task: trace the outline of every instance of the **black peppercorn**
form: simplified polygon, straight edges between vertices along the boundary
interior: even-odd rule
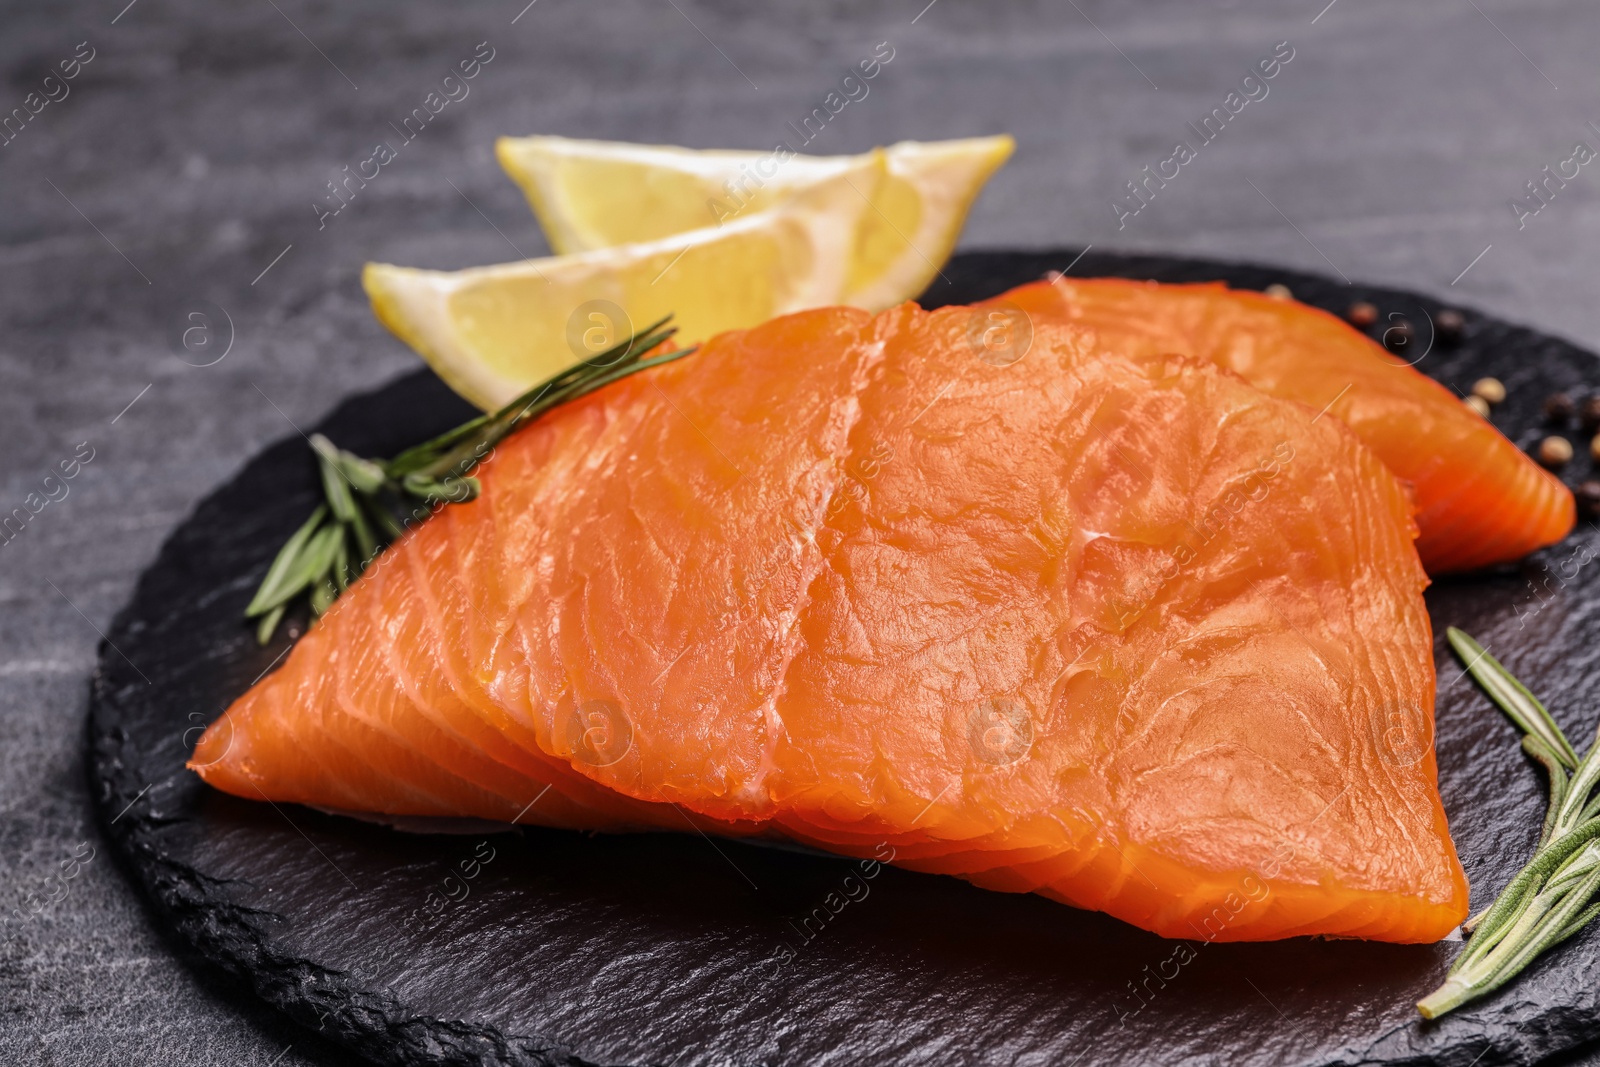
[[[1382,337],[1383,344],[1393,353],[1400,354],[1407,352],[1411,347],[1415,332],[1413,327],[1409,321],[1401,318],[1396,318],[1390,326],[1384,330]]]
[[[1452,309],[1444,309],[1433,319],[1437,338],[1444,345],[1451,346],[1458,344],[1462,338],[1464,327],[1464,317],[1460,312]]]
[[[1580,423],[1585,432],[1592,435],[1600,431],[1600,395],[1594,395],[1585,399],[1579,408]]]
[[[1589,479],[1583,482],[1575,492],[1579,508],[1587,515],[1591,516],[1600,515],[1600,480]]]
[[[1544,414],[1549,421],[1561,423],[1571,419],[1575,412],[1575,405],[1571,396],[1565,393],[1559,392],[1548,396],[1544,403]]]

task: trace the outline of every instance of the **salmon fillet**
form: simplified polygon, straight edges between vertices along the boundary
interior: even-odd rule
[[[201,738],[190,765],[214,786],[245,797],[389,814],[468,816],[591,830],[665,829],[784,837],[848,855],[880,858],[889,842],[900,865],[1102,910],[1165,936],[1239,941],[1318,933],[1408,941],[1437,941],[1466,916],[1467,892],[1439,800],[1431,744],[1434,658],[1406,491],[1340,421],[1268,396],[1206,361],[1172,356],[1134,335],[1042,322],[1025,353],[999,358],[973,338],[984,313],[904,306],[876,316],[844,307],[805,312],[711,340],[693,357],[639,374],[559,409],[504,441],[480,468],[481,497],[446,509],[393,545],[299,642],[282,666],[243,695]]]
[[[1119,279],[1061,279],[1022,286],[990,302],[1015,306],[1041,319],[1064,319],[1090,326],[1140,327],[1170,350],[1212,360],[1269,394],[1326,410],[1347,424],[1417,494],[1418,552],[1430,573],[1458,572],[1512,560],[1565,538],[1576,522],[1572,493],[1448,390],[1333,315],[1297,302],[1228,288],[1222,283],[1172,285]]]

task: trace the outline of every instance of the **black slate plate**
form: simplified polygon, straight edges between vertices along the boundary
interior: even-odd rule
[[[1194,945],[1172,978],[1177,943],[1038,898],[985,892],[955,880],[888,869],[847,884],[854,898],[830,913],[856,864],[694,835],[603,837],[539,830],[468,836],[414,836],[297,807],[242,801],[207,789],[181,766],[200,729],[287,650],[288,637],[259,649],[239,616],[276,547],[313,505],[315,474],[298,436],[266,450],[174,533],[109,632],[92,688],[90,776],[106,833],[175,935],[231,971],[296,1020],[383,1063],[608,1064],[1275,1064],[1528,1063],[1600,1038],[1600,929],[1582,934],[1502,994],[1432,1025],[1419,1023],[1411,1004],[1437,983],[1457,947],[1300,940],[1268,944]],[[1520,568],[1437,584],[1428,595],[1435,626],[1465,626],[1540,690],[1574,738],[1594,728],[1589,678],[1600,648],[1600,567],[1585,566],[1600,540],[1590,527]],[[1420,368],[1459,389],[1492,372],[1512,393],[1495,418],[1524,447],[1540,437],[1538,406],[1548,391],[1600,382],[1595,355],[1560,340],[1470,313],[1460,346],[1428,345],[1437,301],[1285,271],[1203,261],[1087,254],[1071,273],[1289,286],[1298,298],[1339,312],[1359,298],[1414,321]],[[1437,738],[1444,802],[1480,908],[1529,854],[1541,805],[1539,777],[1517,752],[1515,734],[1463,676],[1441,643]],[[363,454],[387,454],[469,413],[432,375],[422,371],[340,406],[321,429]],[[928,296],[930,305],[980,299],[1074,261],[1065,253],[976,253],[957,257]],[[805,935],[795,923],[820,907],[830,919]],[[1592,470],[1582,448],[1568,475],[1574,482]]]

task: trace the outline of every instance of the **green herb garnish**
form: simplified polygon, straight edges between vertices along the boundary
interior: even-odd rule
[[[437,507],[476,499],[481,486],[469,473],[506,436],[549,410],[637,372],[684,357],[694,348],[643,358],[676,332],[668,316],[611,348],[544,381],[495,412],[478,417],[388,460],[364,459],[341,449],[319,433],[309,439],[318,461],[324,500],[280,549],[244,615],[258,620],[257,639],[264,644],[271,638],[292,600],[308,592],[313,615],[321,616],[348,585],[410,524],[427,518]]]
[[[1521,747],[1547,771],[1551,794],[1536,853],[1488,909],[1462,925],[1471,938],[1450,969],[1444,984],[1417,1004],[1422,1016],[1432,1019],[1483,996],[1510,981],[1540,954],[1576,934],[1600,912],[1600,808],[1600,737],[1581,759],[1539,700],[1470,636],[1453,626],[1447,630],[1448,641],[1481,686],[1524,733]]]

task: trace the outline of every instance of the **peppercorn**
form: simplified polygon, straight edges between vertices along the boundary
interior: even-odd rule
[[[1288,287],[1280,283],[1272,283],[1266,287],[1264,291],[1265,295],[1273,299],[1280,300],[1288,300],[1292,299],[1292,294]]]
[[[1557,468],[1570,461],[1573,455],[1573,449],[1571,443],[1564,437],[1551,435],[1543,439],[1539,445],[1538,456],[1540,462],[1548,468]]]
[[[1550,422],[1564,423],[1572,417],[1575,411],[1575,405],[1570,395],[1561,392],[1548,395],[1544,403],[1544,415]]]
[[[1402,318],[1396,318],[1391,326],[1384,331],[1382,339],[1385,346],[1392,352],[1399,354],[1408,350],[1415,335],[1414,328],[1410,322]]]
[[[1492,377],[1485,377],[1475,382],[1472,388],[1472,393],[1490,404],[1499,404],[1505,400],[1507,393],[1506,389],[1502,382]]]
[[[1580,422],[1585,432],[1592,435],[1600,431],[1600,395],[1594,395],[1585,399],[1579,409]]]
[[[1600,480],[1589,479],[1583,482],[1577,489],[1575,494],[1579,508],[1587,515],[1592,516],[1600,515]]]
[[[1459,343],[1462,338],[1465,324],[1464,317],[1460,312],[1452,309],[1444,309],[1434,318],[1435,334],[1438,340],[1448,346],[1453,346]]]
[[[1378,318],[1378,310],[1371,302],[1359,301],[1350,305],[1347,311],[1347,318],[1354,325],[1364,329],[1374,324]]]
[[[1484,418],[1488,417],[1490,413],[1490,405],[1484,398],[1475,394],[1467,396],[1464,400],[1465,406]]]
[[[1591,457],[1596,463],[1600,463],[1600,436],[1597,436],[1590,441],[1590,451]]]

